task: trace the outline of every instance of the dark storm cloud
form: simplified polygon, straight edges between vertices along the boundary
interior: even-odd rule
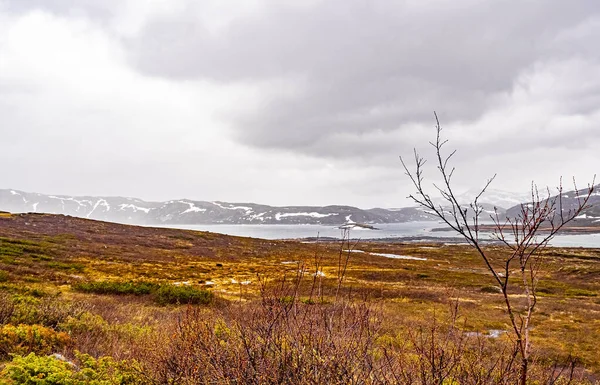
[[[507,1],[419,2],[332,0],[301,7],[286,6],[274,1],[263,11],[236,19],[222,31],[214,32],[204,26],[195,16],[202,11],[191,5],[182,13],[157,18],[149,22],[137,40],[130,41],[132,63],[140,70],[151,75],[176,79],[207,79],[223,83],[242,82],[258,84],[284,80],[291,84],[292,92],[269,89],[267,97],[259,107],[250,111],[233,113],[229,116],[239,142],[259,147],[289,149],[321,156],[348,156],[359,150],[375,153],[389,148],[384,136],[365,147],[362,138],[374,132],[408,131],[402,126],[412,122],[432,123],[432,109],[442,110],[446,123],[475,120],[496,103],[498,97],[509,92],[522,71],[540,61],[557,60],[576,54],[597,60],[597,54],[590,36],[581,33],[571,36],[563,34],[598,16],[600,5],[597,1]],[[574,110],[593,107],[599,92],[585,89],[570,102]]]

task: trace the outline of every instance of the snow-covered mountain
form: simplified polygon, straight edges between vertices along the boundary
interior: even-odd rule
[[[373,224],[382,223],[393,223],[433,219],[422,210],[417,208],[385,209],[378,208],[365,210],[350,206],[294,206],[278,207],[249,203],[231,203],[216,201],[195,201],[184,199],[161,202],[147,202],[136,198],[48,195],[7,189],[0,191],[0,210],[11,212],[32,212],[62,214],[86,218],[122,223],[152,225],[157,224],[215,224],[219,223],[234,224],[327,224],[338,225],[350,221]]]

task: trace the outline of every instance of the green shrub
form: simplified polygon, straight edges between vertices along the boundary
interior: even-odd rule
[[[53,269],[57,269],[78,272],[82,272],[84,269],[85,267],[86,266],[80,263],[73,263],[56,261],[52,261],[47,263],[46,266]]]
[[[596,292],[584,289],[568,289],[565,294],[568,296],[572,297],[576,296],[589,297],[596,297],[598,294]]]
[[[485,286],[480,289],[481,292],[486,293],[491,293],[493,294],[502,293],[502,289],[500,287],[491,285],[489,286]]]
[[[131,364],[124,361],[116,361],[109,357],[103,357],[95,359],[88,355],[77,354],[77,361],[81,364],[77,366],[72,363],[50,356],[38,356],[33,353],[26,356],[15,356],[0,373],[0,380],[3,384],[12,385],[22,384],[27,385],[113,385],[139,384],[143,382],[135,373]]]
[[[155,298],[156,302],[163,305],[170,304],[207,304],[212,301],[213,295],[210,291],[198,289],[188,286],[184,286],[162,285],[155,293]]]
[[[58,326],[58,330],[66,331],[74,340],[79,336],[92,334],[101,335],[113,334],[132,339],[141,338],[150,333],[150,327],[137,325],[128,323],[110,323],[101,316],[87,311],[76,317],[70,317]]]
[[[88,293],[124,295],[130,294],[135,295],[145,295],[152,294],[156,302],[162,305],[171,304],[207,304],[211,302],[213,296],[210,291],[198,289],[190,286],[176,286],[169,284],[159,284],[141,281],[137,282],[101,281],[96,282],[90,282],[80,283],[73,286],[75,290]]]
[[[41,298],[46,296],[47,294],[43,289],[37,288],[32,288],[27,291],[31,296],[38,298]]]
[[[121,357],[131,357],[131,354],[143,345],[149,340],[149,337],[154,331],[151,326],[143,326],[138,324],[114,322],[109,322],[100,315],[87,312],[85,312],[76,318],[71,317],[59,325],[58,329],[67,333],[74,342],[72,347],[77,349],[98,355],[113,355],[117,354]]]
[[[8,384],[45,385],[76,384],[71,380],[73,368],[71,364],[52,357],[39,357],[32,353],[25,357],[19,356],[15,356],[11,362],[7,364],[0,374],[0,379],[4,380],[3,383]]]
[[[538,287],[536,290],[536,294],[542,296],[548,295],[552,295],[556,294],[555,289],[546,287]]]
[[[279,297],[279,302],[284,305],[290,305],[294,303],[294,297],[292,296],[284,296],[280,298]]]
[[[147,295],[154,291],[158,286],[157,284],[141,281],[137,282],[129,281],[125,282],[119,281],[98,281],[96,282],[87,282],[79,283],[73,286],[75,290],[88,293],[103,294],[128,295],[128,294],[139,295]]]
[[[7,282],[9,280],[9,276],[8,272],[4,271],[5,270],[0,270],[0,282]]]
[[[36,324],[37,318],[37,306],[39,305],[40,299],[36,298],[31,295],[23,294],[17,294],[12,296],[13,310],[11,317],[6,323],[21,324]]]
[[[8,298],[12,304],[12,310],[9,319],[4,323],[21,324],[27,324],[31,325],[36,324],[42,325],[48,327],[55,328],[69,317],[76,317],[89,307],[86,303],[78,301],[68,301],[59,296],[53,295],[47,295],[41,298],[37,298],[33,292],[28,295],[19,294],[11,296],[0,302],[8,302]]]

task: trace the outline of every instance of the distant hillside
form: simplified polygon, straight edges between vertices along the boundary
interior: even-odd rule
[[[589,207],[582,212],[571,225],[576,226],[600,226],[600,184],[595,186],[588,202]],[[564,212],[575,209],[578,205],[580,200],[587,195],[589,190],[585,188],[576,193],[575,191],[570,191],[562,193],[562,207]],[[507,210],[506,216],[510,217],[514,217],[520,214],[521,210],[521,205],[515,205]],[[549,198],[552,200],[556,200],[558,208],[558,194]]]
[[[526,201],[530,198],[530,194],[526,193],[515,193],[496,189],[488,188],[482,196],[480,197],[479,202],[487,211],[493,212],[495,207],[503,212],[507,208],[512,207]],[[470,189],[456,196],[458,202],[462,205],[468,206],[469,203],[472,203],[477,196],[482,191],[479,189]],[[444,199],[438,198],[435,203],[441,204],[445,206],[447,203]]]
[[[49,195],[6,189],[0,191],[0,210],[18,213],[33,212],[59,214],[122,223],[151,225],[162,224],[317,224],[338,225],[350,220],[354,222],[376,224],[381,223],[394,223],[432,219],[429,215],[417,208],[386,209],[378,208],[365,210],[350,206],[294,206],[276,207],[251,203],[232,203],[217,201],[194,201],[187,199],[173,200],[165,202],[148,202],[135,198]]]

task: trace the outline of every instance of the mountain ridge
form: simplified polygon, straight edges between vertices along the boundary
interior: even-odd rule
[[[369,224],[403,222],[419,220],[429,220],[433,218],[418,207],[410,207],[391,210],[379,208],[365,209],[343,205],[313,206],[272,206],[263,204],[214,201],[199,201],[188,199],[180,199],[161,202],[152,202],[130,197],[108,197],[53,195],[26,192],[13,189],[0,189],[0,210],[18,213],[31,212],[39,212],[69,215],[77,217],[121,223],[149,225],[172,224],[317,224],[338,225],[350,221]]]
[[[28,192],[12,189],[0,189],[0,211],[19,213],[34,212],[69,215],[77,217],[129,224],[146,225],[240,224],[311,224],[340,225],[349,221],[368,224],[399,223],[403,222],[437,220],[438,219],[419,207],[361,209],[353,206],[343,205],[311,206],[272,206],[264,204],[215,201],[199,201],[185,198],[160,202],[146,201],[132,197],[80,196],[54,195]],[[494,213],[494,208],[498,208],[498,212],[501,217],[518,215],[522,203],[504,209],[495,202],[512,202],[520,195],[494,190],[490,196],[484,196],[481,202],[485,217]],[[582,224],[600,225],[600,184],[594,192],[589,202],[592,206],[584,211],[577,221]],[[583,189],[578,195],[571,191],[563,192],[563,202],[566,210],[576,204],[577,196],[581,196],[588,189]],[[469,192],[457,195],[462,206],[468,197]]]

